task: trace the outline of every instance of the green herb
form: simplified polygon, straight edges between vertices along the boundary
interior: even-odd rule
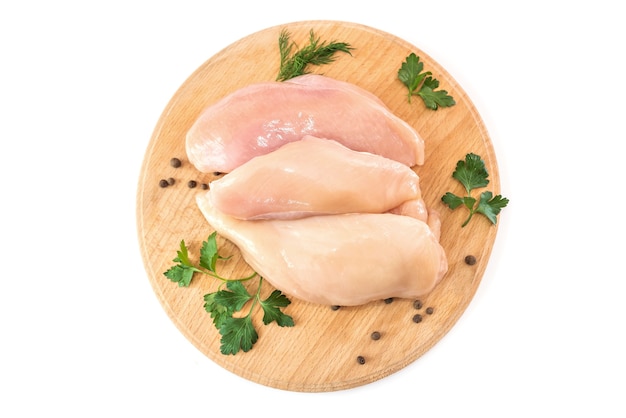
[[[483,214],[492,224],[496,224],[497,220],[496,217],[500,213],[501,209],[507,206],[509,199],[505,198],[500,195],[493,196],[492,192],[488,191],[481,193],[478,202],[470,193],[475,189],[485,187],[489,184],[488,175],[484,162],[481,157],[472,153],[466,155],[465,160],[458,161],[452,177],[459,181],[464,187],[467,193],[465,197],[460,197],[448,191],[441,200],[453,210],[462,205],[468,208],[470,212],[468,217],[462,225],[462,227],[467,225],[475,213]]]
[[[436,90],[439,86],[439,81],[433,77],[430,71],[423,72],[423,63],[415,53],[411,53],[402,64],[398,72],[398,77],[408,89],[408,102],[411,103],[411,98],[415,95],[421,97],[428,109],[436,110],[440,107],[449,107],[455,104],[454,99],[444,90]]]
[[[218,260],[226,260],[231,257],[223,257],[219,255],[215,231],[202,244],[198,266],[194,265],[189,258],[188,249],[184,241],[181,241],[177,256],[173,260],[176,264],[163,273],[167,278],[183,287],[189,286],[195,273],[206,274],[222,282],[216,292],[204,295],[204,308],[210,315],[215,326],[221,334],[221,344],[220,351],[224,354],[236,354],[241,350],[245,352],[249,351],[259,338],[252,321],[252,316],[255,307],[259,305],[264,313],[262,322],[266,325],[275,322],[282,327],[290,327],[295,325],[292,318],[282,312],[281,308],[286,307],[292,302],[278,290],[274,290],[269,297],[263,300],[260,295],[263,282],[263,278],[255,272],[249,276],[236,279],[224,278],[217,273],[216,266]],[[258,276],[259,281],[255,294],[251,295],[242,283]],[[250,308],[245,316],[233,316],[252,300]],[[224,284],[227,289],[222,289]]]
[[[351,54],[352,47],[347,43],[333,41],[329,43],[325,42],[320,42],[320,38],[316,38],[313,30],[310,31],[309,44],[301,49],[293,42],[290,41],[290,34],[287,30],[283,29],[280,34],[279,39],[280,61],[280,69],[276,81],[284,81],[308,73],[308,65],[322,65],[330,63],[335,60],[334,53],[341,52]]]
[[[173,266],[163,274],[172,281],[177,282],[180,287],[185,287],[189,286],[195,273],[201,273],[209,275],[215,278],[226,282],[232,280],[221,277],[216,271],[216,263],[218,259],[224,260],[228,258],[219,256],[217,251],[216,234],[215,232],[203,243],[200,254],[199,266],[195,266],[190,260],[187,247],[183,239],[180,243],[180,248],[177,252],[177,257],[172,260],[178,264]],[[237,281],[245,281],[253,278],[257,275],[256,272],[247,277],[233,280]]]
[[[204,296],[205,304],[205,310],[211,314],[214,324],[222,336],[220,349],[223,354],[235,354],[241,350],[245,352],[249,351],[257,340],[258,335],[252,322],[252,314],[256,305],[259,304],[264,313],[262,321],[266,325],[275,322],[282,327],[294,327],[294,322],[291,317],[283,313],[280,309],[289,305],[291,301],[278,290],[274,290],[266,299],[262,300],[259,293],[264,279],[260,278],[259,285],[255,294],[251,295],[241,282],[233,281],[227,283],[226,288]],[[242,310],[249,301],[252,301],[250,308],[245,316],[234,317],[233,314]]]

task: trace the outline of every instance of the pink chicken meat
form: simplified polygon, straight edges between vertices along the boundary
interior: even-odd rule
[[[308,217],[295,220],[268,220],[250,221],[240,220],[224,214],[210,204],[204,195],[199,195],[197,201],[200,209],[210,225],[221,235],[238,246],[245,261],[258,273],[283,293],[311,303],[345,306],[354,306],[392,297],[405,298],[416,298],[429,293],[443,277],[448,268],[446,256],[437,236],[426,223],[411,217],[393,214],[344,214]]]
[[[374,154],[351,150],[335,141],[306,135],[302,140],[286,144],[271,153],[255,157],[219,179],[211,182],[209,191],[205,192],[208,200],[221,212],[240,219],[294,219],[307,216],[346,213],[381,213],[391,211],[411,215],[426,222],[427,212],[421,194],[418,175],[410,168],[396,161]]]
[[[299,140],[306,135],[332,139],[355,151],[365,151],[392,159],[408,166],[422,165],[424,161],[424,141],[412,127],[394,114],[372,93],[352,84],[320,75],[308,74],[283,82],[264,82],[248,85],[230,94],[203,110],[188,132],[186,138],[186,151],[190,161],[200,172],[229,172],[254,157],[272,152],[287,143]]]

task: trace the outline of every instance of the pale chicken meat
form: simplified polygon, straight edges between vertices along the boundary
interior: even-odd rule
[[[390,158],[408,166],[422,165],[424,161],[424,142],[415,129],[391,112],[380,99],[370,92],[352,84],[320,75],[308,74],[283,82],[260,82],[243,87],[229,94],[202,111],[186,134],[186,152],[191,163],[201,172],[220,172],[227,173],[254,157],[272,152],[287,143],[300,140],[305,134],[335,140],[354,151],[364,151]]]
[[[426,208],[421,195],[418,175],[409,167],[396,161],[374,154],[352,150],[335,141],[306,135],[302,140],[286,144],[273,152],[253,158],[221,178],[210,183],[206,198],[220,211],[240,219],[294,219],[308,216],[344,213],[381,213],[391,211],[412,216],[425,221],[427,217]]]
[[[245,261],[260,275],[285,294],[311,303],[344,306],[355,306],[392,297],[405,298],[416,298],[430,293],[447,271],[448,265],[444,250],[428,224],[412,217],[387,213],[381,214],[344,214],[308,217],[295,220],[267,220],[249,221],[236,219],[223,213],[209,203],[205,195],[198,195],[197,204],[208,222],[220,235],[234,243],[239,249]]]

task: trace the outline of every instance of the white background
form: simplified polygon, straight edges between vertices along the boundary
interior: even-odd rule
[[[171,2],[117,1],[98,2],[42,1],[2,2],[0,16],[0,417],[42,416],[217,416],[227,411],[232,416],[316,415],[321,416],[367,416],[480,417],[565,416],[626,417],[625,305],[626,298],[623,148],[626,83],[624,14],[614,1],[577,2],[537,1],[511,2],[471,1],[293,2],[269,1],[242,3],[176,0]],[[375,383],[349,390],[327,393],[293,393],[265,387],[229,373],[203,356],[182,336],[165,314],[151,288],[140,257],[135,222],[135,200],[141,162],[157,118],[177,89],[196,68],[228,44],[269,26],[314,19],[351,21],[387,31],[419,47],[446,68],[473,100],[492,138],[500,167],[502,193],[512,201],[500,216],[500,229],[487,271],[472,303],[455,327],[428,353],[404,369]]]

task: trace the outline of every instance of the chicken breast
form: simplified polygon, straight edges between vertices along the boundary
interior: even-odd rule
[[[307,216],[357,212],[366,213],[381,213],[393,210],[426,221],[427,216],[419,185],[419,177],[411,168],[396,161],[374,154],[354,151],[334,141],[306,135],[302,140],[289,143],[270,153],[255,157],[221,178],[210,183],[207,199],[220,211],[240,219],[294,219]]]
[[[400,162],[408,166],[421,165],[424,160],[424,141],[412,127],[394,114],[373,94],[353,84],[318,75],[308,74],[293,79],[287,82],[261,82],[244,87],[228,95],[204,110],[188,131],[186,138],[186,152],[191,163],[201,172],[229,172],[256,156],[268,153],[287,143],[299,140],[306,134],[336,140],[350,149],[374,153]]]
[[[330,305],[353,306],[391,297],[406,298],[416,298],[431,292],[447,271],[448,265],[444,250],[427,224],[412,217],[393,214],[345,214],[309,217],[295,220],[267,220],[251,221],[239,220],[224,214],[211,205],[203,194],[197,197],[198,206],[209,223],[218,233],[238,246],[246,262],[258,273],[278,289],[290,296],[313,303]]]

